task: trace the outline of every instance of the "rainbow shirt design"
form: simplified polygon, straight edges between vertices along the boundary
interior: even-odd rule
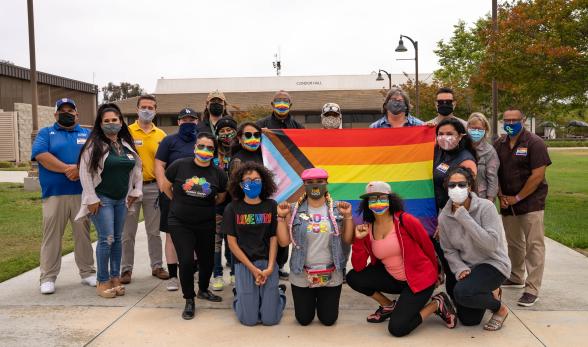
[[[272,213],[262,213],[258,214],[237,214],[236,217],[236,221],[237,225],[249,225],[266,224],[270,224],[272,220]]]
[[[307,232],[310,233],[315,233],[315,234],[328,232],[328,226],[329,220],[327,217],[320,214],[313,214],[311,215],[310,216],[310,220],[307,227]]]
[[[196,176],[191,177],[193,178],[188,178],[182,186],[182,188],[187,195],[195,197],[204,198],[210,195],[212,192],[210,184],[204,177],[200,178]]]

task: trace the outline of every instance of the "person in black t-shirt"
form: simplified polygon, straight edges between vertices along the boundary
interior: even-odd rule
[[[215,217],[216,205],[225,199],[226,193],[227,177],[223,170],[211,164],[216,146],[216,141],[210,133],[200,133],[197,138],[194,152],[196,157],[178,159],[168,167],[165,173],[166,181],[163,185],[164,192],[171,200],[171,204],[168,219],[168,225],[179,260],[180,280],[183,296],[186,300],[186,305],[182,315],[183,319],[192,319],[195,312],[194,296],[214,302],[221,302],[222,298],[211,293],[208,289],[214,261]],[[197,296],[194,291],[194,253],[195,251],[199,262],[199,288]]]
[[[222,230],[228,237],[228,243],[235,260],[235,297],[232,305],[241,324],[252,326],[260,322],[264,325],[277,325],[281,319],[286,301],[284,285],[279,285],[278,269],[276,265],[277,243],[276,233],[277,225],[277,203],[269,198],[277,189],[270,172],[260,164],[252,162],[247,162],[240,165],[229,183],[229,191],[234,200],[227,206],[224,213]]]

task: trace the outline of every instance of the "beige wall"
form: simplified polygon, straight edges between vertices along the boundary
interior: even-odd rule
[[[30,160],[32,144],[31,143],[32,119],[32,107],[30,104],[18,103],[14,103],[14,109],[17,113],[18,135],[18,140],[20,161],[28,161]],[[54,113],[54,107],[43,106],[39,106],[38,109],[39,125],[39,129],[49,126],[55,122]]]

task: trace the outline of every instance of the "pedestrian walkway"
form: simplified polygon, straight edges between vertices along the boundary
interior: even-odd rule
[[[588,346],[588,258],[554,241],[547,241],[547,264],[540,301],[532,308],[517,307],[515,303],[520,295],[520,290],[504,290],[504,299],[512,310],[502,331],[486,332],[480,327],[458,327],[453,330],[446,329],[438,317],[429,318],[409,336],[397,339],[389,335],[386,324],[367,324],[364,318],[376,308],[374,303],[344,285],[339,319],[333,327],[325,327],[316,322],[304,328],[295,322],[291,296],[288,294],[288,305],[280,325],[272,327],[246,327],[239,324],[230,308],[232,294],[229,286],[222,293],[224,302],[216,304],[197,300],[196,318],[188,322],[180,317],[184,302],[180,292],[166,292],[164,282],[150,275],[144,226],[142,222],[137,235],[135,269],[132,283],[127,286],[127,295],[113,299],[101,299],[95,293],[95,289],[81,285],[72,253],[64,257],[61,274],[56,282],[57,292],[52,295],[41,295],[38,290],[38,268],[0,284],[0,346],[86,346],[170,346],[174,345],[221,346],[357,346],[393,344],[397,346],[501,346],[505,347],[526,346]]]

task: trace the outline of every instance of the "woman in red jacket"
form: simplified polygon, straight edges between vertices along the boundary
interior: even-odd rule
[[[436,254],[433,245],[421,223],[413,216],[403,211],[403,201],[392,192],[389,183],[375,181],[368,184],[359,209],[366,224],[358,225],[355,230],[355,240],[352,247],[352,264],[354,269],[347,274],[347,283],[354,290],[371,297],[381,305],[376,312],[367,317],[367,322],[378,323],[390,318],[388,329],[391,334],[397,337],[405,336],[421,324],[424,319],[434,313],[440,316],[445,322],[448,328],[454,328],[456,323],[455,309],[445,293],[439,293],[431,298],[437,283],[438,269]],[[390,300],[383,293],[400,294],[397,301]]]

